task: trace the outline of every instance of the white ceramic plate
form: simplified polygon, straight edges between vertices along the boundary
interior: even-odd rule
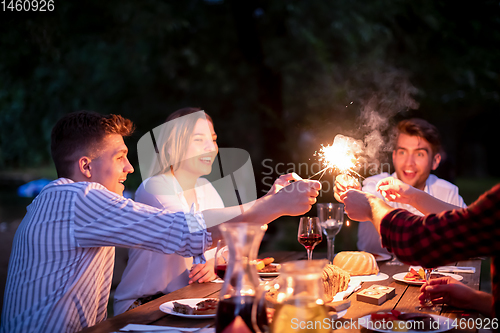
[[[208,298],[192,298],[190,299],[185,299],[175,300],[164,303],[160,305],[160,310],[165,313],[181,317],[190,318],[202,319],[203,318],[213,318],[217,315],[215,314],[198,315],[194,314],[190,315],[188,314],[184,314],[173,311],[174,305],[173,303],[176,302],[194,307],[198,303],[205,300],[210,299]]]
[[[337,312],[337,319],[334,320],[336,320],[342,318],[346,314],[348,309],[342,311],[341,312]]]
[[[391,259],[393,257],[389,254],[383,253],[370,253],[376,258],[374,259],[378,262],[381,262],[386,261]]]
[[[382,281],[388,279],[389,277],[387,274],[380,272],[378,274],[354,276],[351,276],[351,280],[358,280],[362,282],[367,282]]]
[[[274,277],[279,275],[279,272],[258,272],[258,275],[261,277]],[[273,266],[278,268],[279,270],[280,264],[276,263],[271,263],[270,266]]]
[[[404,278],[408,272],[404,272],[402,273],[398,273],[393,275],[392,277],[397,281],[403,282],[412,285],[422,285],[425,283],[421,281],[410,281],[404,280]],[[459,275],[455,274],[447,273],[437,273],[447,276],[449,276],[459,281],[463,279],[463,277]]]
[[[439,322],[439,329],[430,331],[426,331],[424,332],[428,332],[437,333],[447,331],[454,328],[452,325],[453,321],[449,318],[437,315],[430,314],[435,320]],[[359,325],[363,327],[377,332],[388,333],[393,333],[397,331],[392,330],[377,328],[377,326],[373,324],[370,319],[372,315],[367,315],[358,319]],[[420,333],[425,331],[409,330],[408,330],[404,333]]]

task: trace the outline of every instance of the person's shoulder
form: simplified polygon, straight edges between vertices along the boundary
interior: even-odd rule
[[[211,182],[205,178],[201,177],[197,180],[196,186],[202,189],[203,191],[204,192],[208,194],[215,194],[215,192],[218,196],[218,192],[217,191]]]
[[[204,178],[200,177],[197,181],[196,187],[202,191],[205,202],[205,208],[224,208],[224,203],[220,195],[217,190],[210,181]]]
[[[207,179],[203,177],[200,177],[199,179],[198,177],[197,184],[195,185],[200,186],[205,186],[209,187],[214,188],[211,182]]]
[[[166,183],[168,183],[172,182],[172,177],[168,175],[162,174],[160,175],[156,175],[148,178],[141,183],[141,186],[146,186],[154,185],[158,184],[163,185]]]
[[[95,182],[75,182],[68,178],[59,178],[46,185],[43,189],[41,193],[46,192],[53,190],[60,191],[88,191],[92,189],[101,189],[106,190],[106,187],[99,183]]]
[[[79,184],[70,179],[61,177],[55,180],[54,180],[45,186],[42,190],[43,191],[49,190],[51,189],[55,189],[59,188],[68,187],[67,185],[72,185],[69,187]]]
[[[145,192],[152,195],[168,195],[173,194],[173,181],[174,181],[173,177],[163,174],[160,175],[152,176],[143,181],[136,191],[136,196],[140,194]]]

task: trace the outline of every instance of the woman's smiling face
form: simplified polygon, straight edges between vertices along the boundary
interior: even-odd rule
[[[204,119],[198,119],[194,127],[193,132],[190,137],[185,155],[186,158],[180,163],[179,169],[192,175],[198,177],[210,174],[212,170],[212,165],[218,152],[217,137],[212,123]]]

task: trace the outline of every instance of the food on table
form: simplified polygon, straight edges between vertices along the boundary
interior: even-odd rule
[[[217,310],[218,300],[216,299],[207,299],[198,303],[193,307],[189,306],[189,305],[176,302],[173,303],[174,306],[173,311],[178,313],[192,315],[202,315],[215,314]]]
[[[405,275],[404,279],[405,281],[416,282],[425,282],[425,272],[423,268],[420,268],[418,272],[414,269],[410,267],[410,271]],[[447,276],[442,274],[436,273],[432,273],[430,278],[433,279],[442,277]]]
[[[328,302],[332,300],[337,293],[347,290],[350,279],[350,274],[344,270],[334,265],[327,265],[324,269],[322,279],[323,279],[324,293],[324,299]]]
[[[278,266],[271,265],[267,265],[269,266],[266,266],[262,269],[257,272],[261,273],[274,273],[278,272]]]
[[[257,265],[256,265],[258,272],[263,273],[279,272],[278,271],[278,266],[272,265],[270,264],[274,262],[274,258],[270,257],[266,258],[257,260]]]
[[[398,320],[400,315],[401,315],[401,312],[396,310],[392,310],[389,312],[380,312],[372,313],[370,317],[372,318],[369,318],[373,321],[391,321]]]
[[[406,321],[423,322],[422,327],[416,327],[414,324],[414,328],[420,328],[416,330],[426,331],[439,329],[439,323],[432,317],[428,314],[422,313],[403,313],[405,314],[400,314],[398,318],[400,320]]]
[[[415,269],[411,268],[409,272],[405,275],[404,280],[407,281],[425,281],[425,274],[423,269],[421,267],[418,272]]]
[[[379,268],[377,263],[373,255],[369,253],[362,251],[342,251],[337,254],[334,259],[333,264],[348,272],[351,276],[366,275],[379,274]]]
[[[382,312],[372,313],[370,318],[372,322],[379,322],[377,321],[387,322],[392,321],[392,330],[395,331],[405,332],[407,327],[411,327],[413,330],[422,331],[436,330],[439,329],[439,324],[433,317],[428,314],[422,313],[402,313],[396,310],[392,310],[389,312]],[[401,324],[401,322],[406,322],[408,321],[419,322],[412,325],[406,324]]]
[[[327,265],[324,269],[322,278],[323,282],[324,292],[324,302],[331,302],[336,294],[343,291],[347,290],[350,279],[350,275],[345,271],[333,265]],[[272,286],[265,296],[267,300],[274,304],[279,301],[278,299],[279,295],[278,291]]]

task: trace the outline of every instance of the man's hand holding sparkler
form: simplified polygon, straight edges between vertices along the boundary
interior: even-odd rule
[[[349,189],[339,197],[340,201],[344,203],[345,212],[350,219],[362,222],[365,221],[371,221],[377,231],[379,231],[382,218],[387,214],[394,209],[386,204],[383,200],[372,194],[354,189]]]
[[[407,184],[396,178],[392,177],[388,177],[381,180],[377,183],[376,188],[387,201],[413,205],[413,201],[415,200],[417,189]]]

